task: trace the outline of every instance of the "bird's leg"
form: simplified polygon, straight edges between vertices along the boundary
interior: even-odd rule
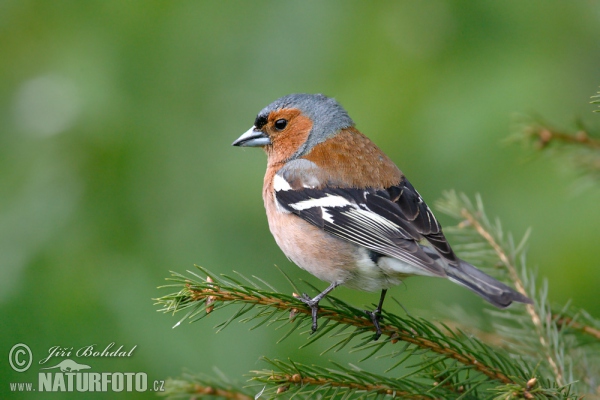
[[[317,329],[317,316],[319,307],[318,306],[319,302],[330,292],[338,286],[338,283],[334,282],[327,288],[322,292],[313,298],[311,298],[305,293],[298,299],[307,305],[307,306],[311,308],[312,322],[312,332],[314,333]]]
[[[381,315],[382,307],[385,297],[387,289],[383,289],[381,293],[380,299],[377,308],[373,311],[364,310],[365,312],[370,318],[376,329],[376,333],[373,339],[374,341],[378,340],[382,333],[379,323],[381,319]]]

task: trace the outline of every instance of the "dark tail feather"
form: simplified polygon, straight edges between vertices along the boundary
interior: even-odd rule
[[[508,286],[491,277],[465,261],[461,260],[459,266],[448,265],[446,272],[449,279],[468,288],[482,297],[495,306],[501,308],[507,307],[514,301],[523,303],[532,304],[532,300]]]

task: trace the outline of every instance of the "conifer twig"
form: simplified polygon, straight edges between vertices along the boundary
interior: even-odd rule
[[[467,221],[469,225],[475,229],[481,237],[483,237],[494,250],[502,263],[505,267],[518,292],[526,296],[531,297],[527,292],[523,283],[515,267],[502,247],[496,241],[491,233],[485,229],[475,216],[468,209],[463,208],[460,213]],[[543,348],[548,349],[549,345],[543,333],[544,327],[541,319],[533,304],[525,304],[528,313],[537,331],[539,341]],[[563,375],[557,363],[548,351],[546,357],[551,367],[556,378],[558,386],[564,386]]]
[[[534,147],[555,158],[564,158],[570,162],[580,177],[578,181],[582,188],[593,186],[600,180],[600,139],[598,130],[586,127],[580,121],[575,129],[567,131],[555,128],[538,116],[537,118],[527,118],[517,124],[514,134],[509,139],[510,143],[518,141]]]
[[[435,397],[413,394],[409,392],[396,389],[387,385],[379,384],[363,384],[352,382],[337,381],[326,378],[307,377],[297,373],[292,375],[288,374],[272,374],[268,379],[276,382],[280,385],[277,393],[281,393],[288,390],[290,384],[295,385],[310,385],[323,387],[342,388],[361,391],[372,392],[387,395],[392,395],[404,399],[433,400]]]
[[[269,389],[264,388],[262,392],[280,394],[287,391],[291,398],[302,395],[308,395],[308,398],[350,398],[354,393],[361,398],[377,398],[389,396],[393,398],[428,400],[429,399],[453,398],[462,397],[466,399],[476,399],[477,395],[470,395],[467,391],[475,392],[478,386],[486,380],[470,380],[465,377],[464,382],[457,388],[453,386],[450,375],[445,381],[432,384],[404,376],[390,376],[377,374],[361,369],[354,365],[347,367],[334,363],[337,368],[333,369],[315,365],[309,366],[296,362],[264,358],[262,359],[273,366],[273,370],[266,369],[253,372],[254,376],[251,380],[261,385],[268,385]],[[516,390],[523,392],[526,388],[526,384]]]
[[[226,321],[218,325],[219,331],[255,307],[259,310],[242,321],[262,319],[255,327],[268,323],[280,322],[284,324],[291,319],[294,323],[285,337],[310,318],[311,310],[293,296],[260,289],[255,283],[245,278],[252,286],[247,286],[233,280],[229,277],[220,278],[200,267],[196,267],[210,277],[202,279],[198,274],[188,271],[192,277],[182,275],[174,272],[172,280],[178,282],[170,287],[184,287],[179,292],[159,298],[157,304],[164,304],[160,311],[167,312],[189,311],[176,325],[187,319],[193,322],[206,316],[214,311],[233,303],[244,305]],[[432,355],[424,360],[432,365],[444,359],[454,360],[468,369],[481,373],[488,379],[511,385],[521,385],[531,376],[532,371],[520,362],[509,361],[508,355],[499,349],[492,349],[475,338],[445,328],[445,332],[427,320],[409,317],[402,318],[384,311],[382,328],[383,334],[389,340],[374,342],[368,337],[360,347],[374,350],[367,358],[386,345],[401,341],[420,349],[438,354],[437,358]],[[374,326],[363,310],[354,308],[338,299],[331,296],[327,298],[334,307],[320,306],[319,317],[326,319],[318,332],[309,338],[310,343],[338,326],[352,326],[357,329],[330,348],[342,348],[353,338],[362,333],[375,331]],[[269,285],[269,290],[275,290]]]
[[[555,323],[560,327],[566,326],[572,329],[577,330],[581,332],[591,336],[599,340],[600,340],[600,329],[595,328],[591,326],[576,321],[572,318],[567,316],[564,316],[555,318]]]
[[[584,130],[580,130],[574,134],[569,134],[551,129],[552,128],[541,126],[534,127],[530,127],[527,131],[528,134],[532,136],[536,136],[538,141],[537,143],[540,148],[544,148],[552,142],[557,141],[566,143],[583,145],[595,149],[600,149],[600,141],[590,136],[588,132]]]
[[[222,378],[216,379],[203,374],[192,374],[188,372],[183,374],[183,377],[178,379],[168,379],[165,384],[165,391],[159,393],[160,396],[164,396],[170,399],[181,398],[191,399],[208,396],[234,400],[252,400],[255,398],[249,394],[247,390],[239,388],[220,373],[218,375]]]
[[[202,396],[213,396],[222,398],[226,399],[239,400],[254,400],[254,398],[252,397],[236,391],[217,388],[209,386],[203,386],[198,384],[194,384],[186,394]]]
[[[470,354],[461,352],[417,334],[417,332],[404,329],[394,325],[380,323],[382,334],[388,336],[393,342],[402,341],[407,342],[455,360],[464,365],[468,365],[492,379],[507,384],[516,382],[501,371],[482,362]],[[198,288],[191,282],[186,283],[186,288],[189,292],[189,296],[192,301],[198,301],[209,300],[213,302],[217,300],[224,302],[240,302],[271,307],[281,310],[289,310],[296,314],[311,315],[311,309],[298,301],[291,301],[278,297],[273,297],[252,293],[227,290],[222,288],[217,284],[211,284],[216,279],[212,278],[208,287]],[[353,315],[343,314],[334,308],[320,306],[319,317],[324,318],[340,323],[375,332],[375,328],[369,318]]]

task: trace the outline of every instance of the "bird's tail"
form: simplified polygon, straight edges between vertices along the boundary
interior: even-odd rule
[[[507,307],[514,301],[523,303],[532,304],[532,300],[481,271],[472,265],[460,259],[460,264],[457,266],[449,264],[446,269],[446,273],[449,279],[468,288],[482,297],[495,306],[501,308]]]

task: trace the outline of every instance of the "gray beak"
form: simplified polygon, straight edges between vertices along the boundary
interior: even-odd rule
[[[249,130],[244,133],[236,140],[232,144],[233,146],[248,147],[257,147],[269,145],[271,144],[270,138],[266,134],[252,126]]]

